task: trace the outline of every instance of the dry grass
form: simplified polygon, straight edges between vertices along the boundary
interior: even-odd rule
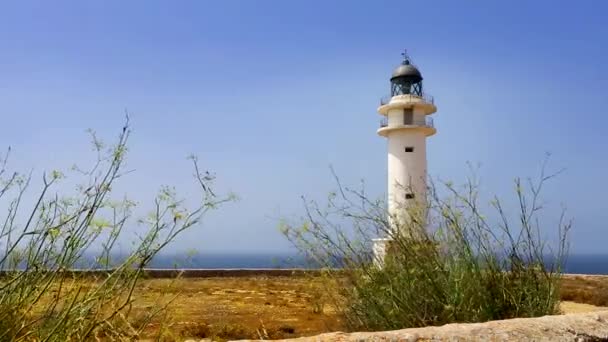
[[[569,301],[603,307],[608,307],[608,276],[575,275],[568,275],[563,277],[561,292],[561,299],[564,301]]]
[[[215,340],[242,339],[273,339],[309,336],[332,331],[344,330],[345,326],[340,321],[339,317],[322,290],[324,279],[306,276],[243,276],[237,277],[192,278],[172,279],[143,279],[137,287],[134,295],[135,301],[130,322],[136,328],[145,326],[143,339],[154,337],[161,333],[164,341],[209,338]],[[562,285],[562,311],[567,312],[593,311],[608,305],[608,276],[565,276]],[[144,312],[158,306],[160,297],[160,305],[172,301],[168,311],[151,322],[142,321]]]
[[[303,276],[268,277],[253,276],[249,277],[185,278],[176,280],[166,279],[147,279],[142,281],[135,293],[136,303],[135,310],[145,310],[153,305],[160,294],[167,300],[173,298],[170,308],[165,317],[160,317],[148,325],[145,330],[147,336],[153,336],[163,329],[163,335],[176,340],[191,338],[211,338],[218,340],[255,338],[272,339],[306,336],[343,329],[336,313],[319,295],[324,292],[318,290],[322,280]]]

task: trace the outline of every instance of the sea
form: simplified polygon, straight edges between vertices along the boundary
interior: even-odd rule
[[[203,253],[187,257],[179,255],[160,255],[154,258],[149,267],[152,268],[169,268],[192,269],[240,269],[263,268],[279,269],[284,268],[315,268],[307,262],[305,258],[296,254],[264,253]],[[567,257],[564,267],[564,273],[577,274],[593,274],[608,275],[608,254],[572,254]]]

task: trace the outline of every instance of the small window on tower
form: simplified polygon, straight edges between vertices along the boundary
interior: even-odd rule
[[[406,199],[414,199],[415,197],[416,196],[412,193],[408,193],[405,195]]]
[[[410,146],[406,147],[405,148],[405,152],[414,152],[414,147]]]
[[[404,121],[403,125],[412,125],[413,123],[413,109],[411,108],[405,108],[403,109]]]

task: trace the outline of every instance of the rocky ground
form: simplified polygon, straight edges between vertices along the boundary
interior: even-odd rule
[[[306,337],[290,340],[294,342],[333,341],[409,341],[413,342],[424,341],[531,341],[572,342],[593,342],[608,341],[608,311],[600,311],[595,313],[569,314],[554,316],[547,316],[536,318],[523,318],[468,324],[450,324],[439,327],[431,327],[407,329],[385,332],[339,333],[331,333],[319,335],[312,337]]]

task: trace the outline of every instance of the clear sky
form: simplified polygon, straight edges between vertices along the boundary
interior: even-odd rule
[[[551,166],[567,170],[545,190],[547,205],[566,204],[575,222],[571,245],[574,252],[606,252],[608,148],[606,135],[608,91],[608,2],[601,1],[214,1],[16,1],[0,3],[0,146],[12,145],[16,167],[39,170],[68,167],[90,155],[85,128],[94,128],[100,135],[112,137],[121,127],[125,108],[130,111],[133,127],[129,165],[138,171],[121,182],[121,189],[146,206],[160,184],[174,184],[188,197],[192,191],[187,154],[196,153],[204,167],[217,172],[221,189],[237,192],[242,199],[213,214],[201,227],[186,234],[171,247],[175,252],[185,249],[243,251],[283,251],[288,245],[277,231],[277,218],[301,215],[300,195],[322,198],[333,186],[329,165],[350,185],[363,178],[374,195],[383,196],[386,186],[386,141],[375,134],[380,117],[376,112],[380,97],[388,94],[390,72],[400,62],[402,49],[406,47],[424,75],[426,90],[436,98],[438,133],[427,141],[430,176],[461,181],[467,173],[466,161],[480,163],[484,191],[506,194],[514,177],[534,175],[546,151],[553,153]]]

